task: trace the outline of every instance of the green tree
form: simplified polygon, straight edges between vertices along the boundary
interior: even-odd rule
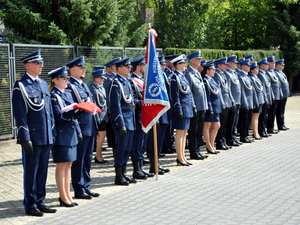
[[[285,60],[285,65],[286,71],[289,76],[290,87],[292,87],[293,76],[299,75],[300,69],[299,63],[300,59],[300,16],[299,18],[300,10],[300,2],[290,4],[286,3],[277,2],[275,5],[275,9],[277,13],[270,21],[268,27],[271,35],[267,39],[266,37],[266,42],[273,46],[277,46],[283,53]]]
[[[112,35],[112,30],[117,22],[118,0],[43,0],[3,0],[1,9],[0,16],[6,27],[6,40],[9,42],[34,43],[51,44],[62,44],[85,45],[89,46],[101,43]]]

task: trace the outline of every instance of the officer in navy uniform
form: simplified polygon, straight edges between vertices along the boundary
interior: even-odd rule
[[[276,118],[278,130],[285,130],[283,131],[289,130],[289,128],[285,126],[284,116],[286,103],[287,102],[287,98],[291,96],[289,88],[289,83],[286,76],[282,71],[283,70],[285,65],[284,63],[284,59],[280,59],[282,60],[278,60],[275,64],[276,64],[275,72],[281,83],[281,88],[283,96],[283,97],[278,103],[276,114]]]
[[[200,74],[202,73],[200,72],[202,72],[204,68],[203,67],[207,62],[207,60],[205,60],[201,59],[201,61],[200,65],[197,69]]]
[[[221,126],[218,132],[216,139],[216,148],[222,150],[227,150],[231,148],[232,147],[227,146],[226,141],[227,118],[229,110],[235,111],[235,106],[236,108],[235,102],[231,94],[230,87],[226,77],[224,73],[226,69],[227,65],[227,57],[223,57],[225,58],[220,58],[215,61],[215,64],[217,68],[215,74],[213,78],[221,89],[221,93],[222,99],[221,97],[223,107],[222,112],[220,115],[220,124]]]
[[[167,129],[166,135],[163,146],[162,153],[166,153],[170,154],[172,153],[176,153],[176,151],[173,145],[175,139],[174,136],[174,129],[172,129],[172,120],[170,119],[169,125]],[[172,60],[179,56],[177,55],[167,55],[165,56],[166,64],[164,72],[168,78],[169,83],[170,81],[170,79],[173,74],[175,69],[173,63],[171,63],[171,59]],[[171,111],[170,110],[168,111],[169,117],[171,119],[171,114],[170,116]]]
[[[25,75],[15,82],[13,90],[12,103],[14,116],[16,121],[16,125],[18,129],[18,136],[17,143],[22,145],[22,158],[24,170],[24,200],[23,202],[26,213],[33,216],[43,216],[43,213],[55,213],[57,210],[48,208],[43,202],[46,194],[46,183],[50,148],[54,145],[56,133],[50,95],[47,83],[38,76],[42,73],[43,64],[43,60],[40,49],[29,54],[21,59],[23,62],[26,69]]]
[[[237,57],[236,55],[232,55],[228,57],[227,62],[228,64],[226,69],[224,73],[227,79],[229,88],[230,88],[231,94],[234,100],[236,105],[235,109],[229,110],[228,115],[227,129],[226,136],[226,141],[228,146],[238,146],[242,144],[242,142],[239,142],[236,138],[236,131],[238,123],[240,109],[241,103],[241,87],[237,73],[235,71],[238,62],[236,61]]]
[[[77,160],[73,162],[71,174],[72,178],[72,183],[75,194],[75,198],[86,199],[90,199],[93,197],[97,197],[100,195],[97,193],[93,193],[89,187],[91,183],[90,171],[91,167],[91,163],[95,139],[97,135],[97,123],[101,123],[98,116],[85,111],[82,115],[78,117],[78,121],[82,132],[83,138],[82,143],[77,146]],[[84,56],[72,60],[65,65],[69,68],[69,73],[70,79],[68,85],[67,91],[71,92],[73,99],[75,103],[94,102],[93,97],[87,85],[81,80],[84,78],[86,65]]]
[[[105,64],[107,73],[106,74],[106,79],[104,82],[103,86],[106,91],[106,96],[110,95],[109,94],[108,91],[109,93],[110,86],[113,79],[116,75],[116,67],[115,63],[121,59],[120,57],[119,57],[112,60]],[[111,112],[109,102],[107,102],[108,114],[108,119],[106,128],[107,136],[107,143],[108,147],[110,147],[114,149],[115,145],[114,133],[113,133],[111,117]]]
[[[48,90],[51,91],[51,99],[57,132],[56,141],[52,151],[53,160],[56,165],[56,181],[59,192],[59,201],[61,206],[72,207],[79,205],[73,201],[70,192],[70,177],[72,164],[77,158],[77,144],[82,142],[82,133],[76,118],[84,112],[81,110],[73,110],[74,102],[71,93],[65,90],[67,86],[69,75],[68,77],[67,67],[63,66],[48,73],[52,80]]]
[[[204,120],[205,111],[208,109],[207,100],[205,89],[201,75],[197,69],[201,63],[201,51],[199,50],[188,55],[190,62],[190,67],[186,70],[184,74],[189,83],[192,92],[196,107],[197,111],[197,115],[190,119],[190,127],[188,131],[189,148],[190,154],[190,159],[202,160],[208,157],[200,154],[200,148],[198,148],[197,137],[202,137],[203,126]]]
[[[259,117],[258,131],[260,136],[263,137],[268,137],[273,135],[266,133],[266,129],[268,118],[269,109],[273,101],[273,95],[272,91],[270,78],[266,75],[266,71],[267,71],[269,67],[269,62],[268,64],[267,58],[265,58],[258,62],[258,65],[260,69],[258,75],[258,77],[261,81],[263,85],[264,93],[264,99],[265,103],[262,107],[262,111]]]
[[[135,108],[133,92],[131,85],[127,77],[130,76],[131,66],[131,62],[130,58],[126,58],[116,62],[117,74],[113,80],[110,87],[108,99],[110,103],[112,111],[112,127],[114,130],[115,139],[116,143],[114,155],[115,169],[116,174],[115,179],[115,184],[120,185],[129,185],[129,183],[137,183],[136,179],[128,177],[126,173],[126,168],[129,157],[132,150],[134,137],[134,133],[136,128],[135,115]]]
[[[145,56],[141,56],[136,58],[131,61],[132,71],[132,75],[128,77],[134,94],[136,109],[135,107],[135,111],[136,129],[134,135],[134,142],[131,154],[131,158],[134,170],[133,171],[133,178],[140,179],[146,179],[149,177],[153,177],[154,175],[153,173],[149,173],[143,170],[143,164],[144,156],[145,152],[144,147],[148,139],[149,132],[146,134],[142,129],[141,113],[142,99],[144,81],[145,63]]]
[[[267,59],[269,63],[269,68],[266,72],[266,74],[269,78],[271,82],[271,84],[273,95],[273,102],[269,110],[269,113],[267,125],[267,132],[272,134],[276,134],[280,131],[274,129],[274,125],[276,113],[278,103],[282,98],[283,100],[283,95],[281,87],[281,83],[274,71],[275,67],[275,56],[270,56],[272,57],[268,57]]]
[[[254,61],[253,54],[251,54],[249,55],[244,57],[245,60],[248,59],[250,60],[250,64],[252,64]]]
[[[249,59],[245,59],[244,61],[240,62],[241,70],[240,76],[239,77],[241,85],[241,108],[239,120],[240,120],[240,141],[244,143],[252,143],[252,139],[251,141],[247,136],[249,135],[249,127],[251,122],[253,110],[254,108],[257,104],[257,100],[253,87],[253,83],[248,73],[250,69],[251,64]]]
[[[93,84],[90,89],[90,90],[93,95],[94,100],[96,104],[102,111],[99,115],[100,124],[98,127],[98,132],[96,148],[96,155],[94,159],[96,164],[97,163],[101,164],[103,163],[107,163],[108,161],[103,159],[102,152],[102,146],[104,142],[106,135],[106,124],[108,119],[107,108],[107,102],[106,91],[103,86],[104,81],[105,82],[106,78],[105,71],[104,73],[105,67],[103,66],[94,66],[92,73]]]
[[[158,156],[160,155],[163,149],[165,137],[170,123],[170,116],[169,111],[167,111],[159,118],[159,122],[157,124],[157,146]],[[153,129],[152,129],[148,132],[149,134],[148,151],[148,155],[150,163],[150,166],[149,173],[155,173],[155,167],[154,152]],[[166,74],[163,72],[164,78],[168,96],[170,96],[170,82]],[[158,58],[162,71],[164,71],[166,63],[164,55],[162,55],[158,57]],[[170,170],[166,168],[162,167],[158,162],[158,174],[160,175],[164,175],[164,174],[169,172]]]

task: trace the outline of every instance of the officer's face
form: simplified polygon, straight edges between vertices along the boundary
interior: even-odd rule
[[[95,83],[101,85],[103,84],[104,80],[104,78],[103,78],[99,76],[100,77],[96,77],[95,79]]]
[[[188,64],[185,63],[181,63],[176,65],[176,70],[181,71],[179,72],[183,72],[186,68],[186,65]]]
[[[277,64],[276,67],[278,69],[281,71],[284,69],[284,65],[280,64]]]
[[[259,71],[258,67],[255,67],[255,68],[251,70],[251,73],[255,75],[257,75]]]
[[[121,76],[126,77],[130,76],[131,67],[123,66],[119,67],[118,68],[118,72]]]
[[[162,70],[164,73],[165,68],[165,64],[160,64]]]
[[[227,66],[225,63],[220,63],[222,64],[218,64],[218,68],[223,72],[226,70]]]
[[[270,69],[274,69],[275,67],[275,62],[273,61],[274,62],[269,62],[269,67]]]
[[[200,65],[197,69],[200,73],[202,72],[204,68]]]
[[[27,72],[34,77],[36,77],[40,75],[42,71],[43,65],[43,63],[41,62],[31,62],[27,63],[25,67],[26,67]]]
[[[70,69],[71,72],[71,76],[79,80],[83,79],[85,77],[85,73],[86,71],[85,67],[84,67],[75,66]]]
[[[231,61],[229,62],[228,63],[228,67],[233,70],[235,70],[237,66],[237,63]]]
[[[145,64],[141,64],[143,65],[140,65],[140,73],[143,74],[145,73]]]
[[[210,77],[213,77],[215,73],[215,69],[207,69],[206,74],[207,75]]]
[[[68,78],[55,78],[54,81],[56,87],[62,90],[65,90],[63,89],[67,88]]]
[[[194,68],[198,68],[199,67],[201,63],[201,59],[199,58],[192,58],[190,61],[191,66]]]
[[[242,70],[247,73],[250,71],[250,65],[242,65]]]
[[[117,70],[116,65],[112,65],[111,67],[113,72],[115,72],[116,74]]]

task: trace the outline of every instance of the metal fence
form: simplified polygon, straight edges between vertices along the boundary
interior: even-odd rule
[[[102,65],[111,60],[118,57],[124,58],[125,57],[130,57],[133,59],[146,54],[146,48],[101,47],[68,46],[52,45],[41,45],[19,44],[0,44],[0,140],[13,137],[14,139],[16,136],[16,130],[12,112],[12,106],[11,102],[13,85],[15,81],[22,77],[25,72],[24,64],[21,60],[22,57],[38,49],[42,50],[42,55],[44,62],[44,66],[40,77],[50,84],[50,78],[48,78],[48,72],[64,65],[68,62],[77,57],[82,56],[86,56],[87,71],[85,81],[86,83],[91,76],[91,73],[94,65]],[[158,54],[163,54],[163,49],[157,49]]]

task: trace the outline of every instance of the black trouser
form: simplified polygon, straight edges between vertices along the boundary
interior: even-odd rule
[[[203,128],[204,124],[205,114],[206,111],[200,111],[199,120],[197,132],[197,149],[199,149],[202,144],[203,146],[205,142],[204,142],[202,138],[203,136]]]
[[[198,129],[201,125],[201,119],[202,121],[202,131],[203,131],[204,112],[205,111],[197,111],[197,115],[196,116],[191,118],[190,121],[190,127],[188,131],[188,136],[189,150],[191,154],[197,152],[198,143],[197,142],[197,137],[199,137],[199,135],[201,135],[202,138],[202,132],[199,134],[198,132],[199,129]]]
[[[276,113],[276,117],[277,125],[278,129],[282,129],[283,128],[285,124],[284,119],[285,110],[287,99],[288,98],[284,98],[280,100],[279,101],[277,107]]]
[[[229,110],[228,115],[227,127],[226,138],[227,143],[233,143],[236,138],[236,132],[239,116],[240,108],[240,104],[237,104],[235,110],[233,111]]]
[[[220,124],[221,126],[219,130],[218,131],[216,139],[216,143],[219,144],[220,144],[225,141],[226,143],[225,136],[226,136],[227,122],[228,112],[230,108],[225,108],[223,112],[221,113],[220,114]]]
[[[108,119],[106,126],[106,134],[108,147],[110,147],[114,148],[115,146],[114,129],[113,131],[111,119]]]
[[[240,113],[240,139],[243,139],[247,137],[248,136],[249,128],[249,119],[251,124],[252,115],[253,113],[253,109],[249,109],[248,113],[247,111],[246,113],[243,108],[242,110],[241,108]]]
[[[274,100],[273,103],[270,108],[269,111],[268,119],[267,124],[267,131],[270,132],[274,129],[274,124],[276,113],[278,102],[280,100]]]
[[[268,106],[265,104],[263,104],[262,108],[262,112],[260,113],[258,127],[258,131],[260,136],[262,136],[262,134],[266,132],[266,127],[268,119],[268,115],[269,109],[270,106]]]

